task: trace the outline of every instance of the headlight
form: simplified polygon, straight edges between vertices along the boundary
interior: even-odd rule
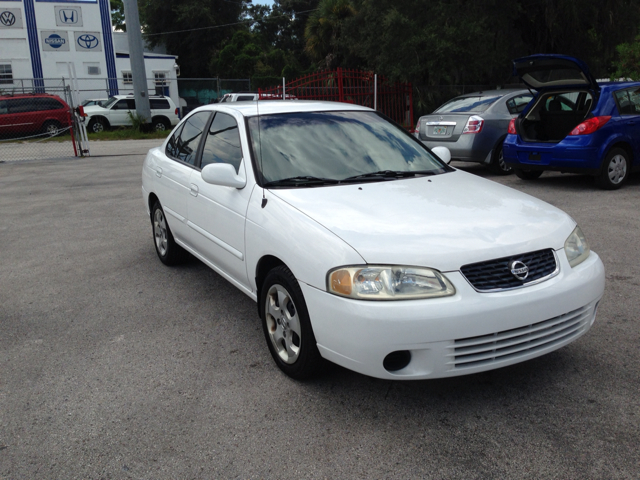
[[[330,293],[351,298],[366,300],[401,300],[440,297],[454,295],[455,289],[445,276],[439,272],[428,268],[400,266],[387,266],[365,265],[364,266],[342,267],[329,271],[327,278],[327,289]]]
[[[565,242],[564,249],[570,265],[574,267],[586,260],[590,253],[590,248],[586,239],[580,228],[577,226]]]

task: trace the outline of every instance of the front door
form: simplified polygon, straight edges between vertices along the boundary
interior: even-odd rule
[[[209,184],[203,181],[200,170],[195,169],[191,175],[191,194],[188,207],[188,224],[195,234],[192,238],[196,248],[215,269],[229,279],[245,287],[249,284],[246,270],[244,232],[245,228],[246,212],[251,193],[248,188],[239,189],[231,187]],[[213,162],[231,164],[239,176],[246,178],[245,165],[240,140],[238,124],[233,116],[217,111],[206,134],[202,150],[200,169]]]

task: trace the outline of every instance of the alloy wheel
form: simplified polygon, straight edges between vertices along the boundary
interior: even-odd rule
[[[161,256],[165,256],[167,252],[168,247],[167,236],[167,227],[165,219],[163,213],[161,209],[156,209],[154,216],[154,220],[153,225],[156,247],[158,251]]]
[[[269,337],[280,359],[287,364],[293,364],[298,358],[300,353],[301,339],[301,328],[300,321],[296,307],[290,294],[284,287],[278,284],[273,284],[266,295],[265,309],[267,326]]]

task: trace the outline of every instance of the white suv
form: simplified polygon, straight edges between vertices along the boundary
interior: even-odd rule
[[[110,127],[121,126],[131,126],[132,124],[129,113],[136,114],[135,100],[132,95],[117,95],[111,97],[102,106],[96,105],[84,108],[88,129],[91,132],[98,133]],[[155,130],[160,131],[169,129],[177,124],[179,120],[178,110],[170,97],[158,96],[149,96],[151,112],[151,122]]]

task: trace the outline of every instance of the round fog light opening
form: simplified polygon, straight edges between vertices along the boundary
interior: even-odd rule
[[[387,371],[392,372],[400,370],[406,367],[410,363],[411,359],[411,355],[410,351],[405,350],[401,351],[395,351],[391,353],[386,356],[383,362],[383,366]]]

